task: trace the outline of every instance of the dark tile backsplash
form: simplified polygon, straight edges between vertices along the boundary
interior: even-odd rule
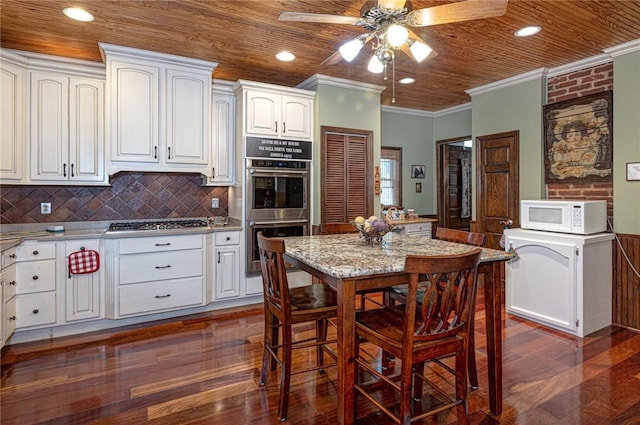
[[[111,187],[75,186],[27,186],[5,185],[0,186],[0,224],[88,221],[123,220],[167,218],[228,216],[228,187],[202,187],[200,175],[190,174],[121,172],[111,177]],[[52,202],[52,215],[40,215],[41,202]],[[212,197],[220,198],[220,208],[212,209],[210,206]]]

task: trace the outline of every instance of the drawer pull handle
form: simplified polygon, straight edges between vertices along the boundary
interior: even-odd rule
[[[39,310],[38,309],[34,309],[33,312],[33,314],[38,314],[39,312]]]
[[[221,254],[222,253],[218,252],[218,259],[217,263],[220,264],[221,260]]]
[[[14,321],[16,320],[16,316],[14,315],[15,316],[10,316],[9,319],[10,321]]]
[[[32,280],[38,280],[39,278],[39,276],[38,275],[34,275],[32,278]]]
[[[172,244],[170,243],[157,243],[154,245],[158,247],[163,246],[169,246]]]
[[[171,267],[171,265],[168,265],[164,266],[155,266],[156,269],[167,269]]]
[[[38,250],[34,250],[33,253],[33,255],[39,255],[39,251]]]
[[[10,253],[9,258],[14,259],[16,259],[16,254],[11,254]]]
[[[155,297],[156,299],[167,298],[171,296],[171,294],[167,294],[165,295],[156,295]]]

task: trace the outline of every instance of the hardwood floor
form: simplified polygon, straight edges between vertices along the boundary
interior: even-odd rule
[[[259,372],[262,350],[262,306],[258,305],[185,317],[146,325],[5,347],[2,353],[0,423],[5,424],[200,424],[277,424],[278,374],[272,373],[266,387],[259,387]],[[471,423],[475,425],[512,424],[557,425],[640,424],[640,333],[617,327],[608,327],[581,340],[505,314],[504,357],[504,412],[498,419],[488,413],[487,375],[485,349],[483,299],[478,301],[476,340],[480,388],[470,394]],[[324,373],[313,372],[292,376],[288,424],[336,424],[336,368],[330,368]],[[386,424],[391,423],[362,400],[358,409],[358,424]],[[294,367],[315,361],[314,350],[296,356]],[[438,425],[457,422],[452,413],[438,417]],[[308,327],[295,327],[300,338],[313,330]],[[371,353],[379,361],[378,352]]]

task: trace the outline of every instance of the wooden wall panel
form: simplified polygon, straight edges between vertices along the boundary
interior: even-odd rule
[[[627,261],[627,257],[636,270],[640,270],[640,235],[622,234],[618,234],[620,244],[614,243],[613,286],[613,323],[623,326],[640,330],[640,278],[636,275]],[[626,253],[626,259],[623,253],[622,248]]]

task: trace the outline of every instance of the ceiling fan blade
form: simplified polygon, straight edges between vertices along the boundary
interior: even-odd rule
[[[403,8],[405,6],[406,0],[378,0],[378,6],[385,9],[390,10],[399,10]]]
[[[494,17],[503,15],[506,12],[508,0],[467,0],[459,2],[427,8],[415,10],[409,13],[406,19],[408,24],[415,27],[427,26]]]
[[[409,33],[408,42],[403,44],[400,48],[406,54],[417,62],[421,63],[425,60],[430,60],[437,56],[437,53],[423,40],[419,37],[412,31],[408,29]],[[429,49],[432,50],[421,60],[419,60],[419,57],[411,50],[410,45],[410,41],[421,43]]]
[[[321,23],[338,24],[357,25],[361,25],[362,19],[357,17],[321,14],[308,13],[294,12],[282,12],[279,17],[279,21],[291,21],[302,22]]]
[[[330,56],[325,59],[320,65],[335,65],[339,63],[343,60],[343,58],[340,52],[341,51],[336,51]]]

